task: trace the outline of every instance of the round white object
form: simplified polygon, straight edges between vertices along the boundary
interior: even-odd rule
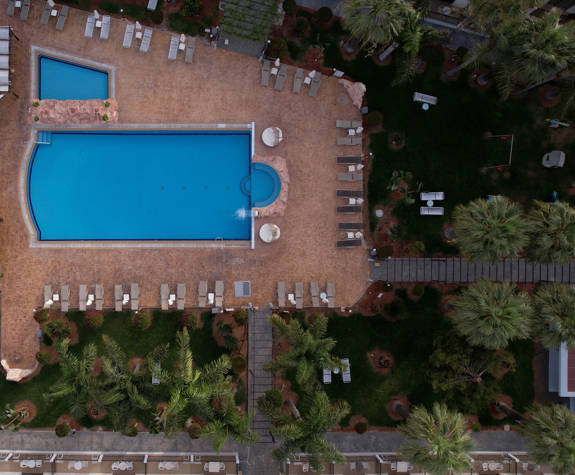
[[[384,216],[384,211],[382,209],[378,209],[375,211],[376,217],[380,218]]]
[[[427,111],[429,108],[429,104],[425,103],[423,103],[422,106],[421,106],[424,111]]]
[[[262,133],[262,141],[266,146],[270,147],[274,147],[278,146],[283,139],[283,133],[279,127],[267,127]]]
[[[259,235],[261,240],[266,243],[270,243],[280,238],[280,227],[274,224],[266,223],[261,226],[259,231]]]

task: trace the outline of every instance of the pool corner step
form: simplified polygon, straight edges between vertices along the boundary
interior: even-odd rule
[[[51,132],[49,131],[39,130],[41,131],[38,131],[37,139],[36,143],[39,144],[51,145]]]

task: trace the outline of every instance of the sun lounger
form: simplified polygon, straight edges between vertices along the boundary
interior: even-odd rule
[[[79,286],[79,310],[82,311],[86,311],[87,295],[87,286],[83,284]]]
[[[351,124],[351,120],[336,120],[336,128],[348,129],[352,128]]]
[[[359,164],[363,161],[361,156],[338,156],[337,159],[337,164],[347,165],[352,164]]]
[[[67,5],[63,5],[59,13],[56,25],[56,30],[62,31],[66,22],[69,10],[69,8]]]
[[[292,92],[296,93],[300,93],[304,75],[303,73],[303,69],[299,68],[297,68],[294,76],[294,80]]]
[[[287,66],[285,65],[281,65],[280,69],[275,81],[274,89],[278,91],[284,90],[283,89],[287,76]]]
[[[341,366],[342,373],[342,377],[343,383],[350,383],[351,381],[351,375],[349,359],[347,358],[343,358],[345,359],[341,359],[341,363],[342,367]]]
[[[185,55],[184,61],[187,63],[191,63],[192,62],[195,50],[195,37],[190,36],[188,35],[187,37]]]
[[[140,52],[148,52],[150,45],[152,37],[153,31],[151,28],[146,28],[144,31],[140,47]]]
[[[362,141],[361,136],[352,136],[338,137],[337,140],[337,145],[361,145]]]
[[[261,72],[261,79],[260,84],[263,86],[268,86],[269,84],[269,80],[271,68],[271,62],[268,60],[264,60]]]
[[[41,24],[47,24],[50,17],[52,8],[50,3],[47,0],[41,16]]]
[[[312,79],[310,88],[309,92],[309,96],[314,97],[316,97],[318,92],[319,87],[321,78],[321,73],[316,71],[314,76]]]
[[[354,181],[362,181],[363,179],[363,173],[351,173],[347,172],[349,173],[339,173],[338,176],[338,180],[341,181],[349,181],[353,182]]]
[[[328,368],[323,368],[323,384],[330,384],[332,379],[332,371]]]
[[[131,284],[130,294],[131,306],[131,310],[135,311],[139,310],[139,284],[135,283]]]
[[[164,310],[168,310],[169,308],[168,300],[169,298],[169,288],[168,284],[161,284],[161,309]]]
[[[442,207],[430,207],[424,206],[426,207],[420,207],[420,215],[444,215],[444,208]]]
[[[116,312],[121,312],[123,309],[123,290],[122,285],[116,284],[114,287],[114,301],[115,303],[114,308]]]
[[[207,291],[207,281],[200,281],[198,285],[198,307],[202,308],[206,307]]]
[[[336,207],[337,213],[357,213],[361,212],[362,207],[361,206],[351,205],[348,205],[344,206]]]
[[[361,246],[362,242],[361,238],[356,240],[343,240],[337,241],[337,247],[339,248],[343,248],[356,247]]]
[[[14,16],[15,8],[15,0],[8,0],[7,11],[7,15],[11,17]]]
[[[338,223],[338,229],[341,230],[362,230],[363,228],[363,223],[345,222],[341,222],[343,223]]]
[[[421,192],[420,195],[420,200],[424,201],[428,201],[430,200],[435,201],[439,201],[444,200],[444,192]]]
[[[130,48],[132,43],[135,27],[135,25],[129,22],[126,26],[123,42],[123,47],[126,48]]]
[[[363,197],[363,191],[359,190],[336,190],[336,196],[339,197],[352,197],[359,198]]]
[[[281,282],[277,282],[277,286],[278,308],[282,308],[286,306],[286,290],[285,281],[279,281]]]
[[[168,60],[175,60],[177,56],[178,49],[179,43],[179,38],[175,36],[171,36],[170,44],[168,56]]]
[[[48,309],[50,308],[53,302],[52,299],[53,294],[52,293],[52,289],[51,285],[44,285],[43,292],[43,297],[44,299],[43,304],[43,308]]]
[[[302,309],[303,307],[303,283],[301,282],[296,282],[295,287],[296,308],[298,309]]]
[[[220,308],[224,307],[223,306],[223,299],[224,285],[223,281],[216,281],[215,284],[215,307]]]
[[[311,281],[310,284],[310,291],[312,302],[312,307],[316,308],[320,306],[319,295],[319,286],[318,281]]]
[[[435,105],[437,104],[438,98],[434,96],[429,95],[417,92],[414,92],[413,99],[414,102],[420,102]]]
[[[95,309],[101,311],[103,308],[104,288],[102,284],[96,284],[95,289]]]
[[[95,17],[91,15],[90,14],[87,19],[84,36],[90,38],[92,38],[95,25]]]
[[[66,312],[68,312],[69,308],[70,293],[70,289],[68,285],[62,285],[61,288],[60,296],[61,300],[61,311],[65,313]]]
[[[332,281],[327,283],[326,291],[328,302],[328,307],[331,308],[335,308],[335,285]]]
[[[148,11],[152,11],[156,10],[158,2],[158,0],[149,0],[147,5],[147,9]]]
[[[27,20],[29,14],[30,8],[30,0],[23,0],[22,3],[22,7],[20,15],[20,19],[24,21]]]
[[[108,15],[104,15],[102,18],[102,24],[100,32],[100,39],[105,40],[109,38],[110,27],[111,21],[111,17]]]
[[[184,310],[185,306],[186,287],[185,284],[181,283],[177,284],[177,309],[180,310]]]

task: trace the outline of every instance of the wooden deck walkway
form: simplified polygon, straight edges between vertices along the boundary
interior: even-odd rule
[[[496,264],[480,263],[469,263],[465,260],[460,258],[391,258],[393,259],[376,260],[370,259],[371,279],[375,281],[402,282],[431,282],[462,283],[473,282],[480,279],[495,281],[520,282],[524,283],[539,282],[575,283],[575,259],[567,264],[543,264],[522,259],[507,259]]]

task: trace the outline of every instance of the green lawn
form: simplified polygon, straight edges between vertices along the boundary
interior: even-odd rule
[[[182,312],[177,311],[169,312],[155,311],[151,327],[145,331],[139,331],[131,324],[130,313],[106,312],[103,326],[97,331],[91,330],[84,325],[83,312],[69,312],[68,317],[78,325],[80,343],[71,349],[79,352],[83,346],[91,342],[102,348],[101,334],[106,334],[115,339],[122,347],[128,357],[144,356],[159,344],[174,343],[176,331],[180,329]],[[67,412],[66,402],[62,400],[56,401],[51,404],[47,403],[43,395],[46,390],[60,378],[60,371],[57,364],[45,366],[30,382],[24,383],[9,382],[2,378],[0,382],[0,409],[9,404],[28,399],[33,401],[37,406],[38,414],[28,427],[51,427],[60,415]],[[195,363],[201,366],[217,358],[227,351],[217,345],[212,335],[212,323],[214,316],[207,312],[202,315],[204,322],[203,328],[190,331],[190,339]],[[157,394],[158,402],[167,398],[167,394],[159,390]],[[94,422],[86,418],[80,422],[90,427]],[[105,419],[98,424],[107,425],[108,420]]]
[[[434,393],[426,377],[426,366],[433,349],[433,340],[435,336],[448,330],[452,326],[440,311],[441,294],[434,288],[426,287],[425,293],[417,302],[405,300],[401,319],[394,322],[387,320],[381,315],[367,317],[357,314],[349,316],[331,315],[327,334],[338,342],[334,354],[351,359],[352,384],[343,384],[340,377],[334,375],[331,384],[323,386],[332,399],[346,399],[352,407],[351,415],[360,414],[368,418],[370,424],[386,426],[397,425],[388,417],[385,406],[393,395],[400,394],[407,396],[412,405],[423,405],[430,407],[434,401],[441,401],[441,396]],[[531,342],[517,342],[508,348],[516,356],[517,372],[506,375],[500,383],[501,390],[513,398],[516,408],[522,410],[533,400],[533,377],[532,368],[533,346]],[[367,353],[376,347],[389,352],[394,356],[395,362],[391,373],[385,377],[372,372]],[[479,414],[485,424],[494,424],[485,409],[485,414]]]

